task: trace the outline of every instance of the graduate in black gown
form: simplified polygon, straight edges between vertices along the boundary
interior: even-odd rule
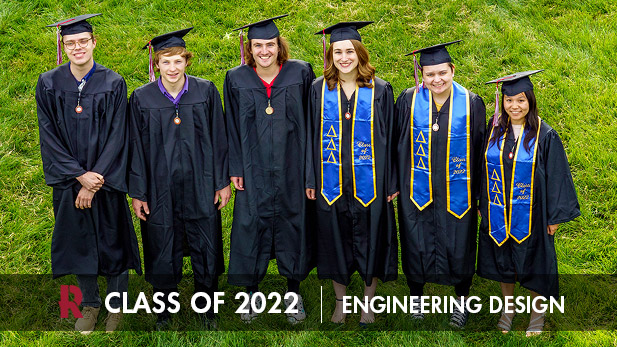
[[[516,282],[530,290],[532,297],[540,295],[545,297],[558,296],[558,269],[554,241],[554,235],[559,225],[572,220],[581,214],[568,162],[563,145],[556,131],[540,119],[532,83],[528,76],[543,70],[533,70],[507,76],[487,83],[502,83],[503,102],[500,115],[495,114],[488,127],[480,197],[480,210],[482,217],[480,228],[477,275],[500,282],[503,296],[513,296]],[[544,313],[538,312],[538,308],[534,306],[526,336],[540,334],[544,324]],[[502,312],[498,326],[504,333],[510,330],[514,312]]]
[[[357,270],[365,284],[364,297],[369,300],[374,296],[378,278],[383,282],[397,279],[398,246],[394,210],[392,201],[398,194],[393,137],[394,123],[394,104],[392,87],[389,83],[375,76],[375,69],[369,62],[369,54],[357,30],[373,22],[345,22],[336,24],[317,33],[330,34],[330,46],[326,54],[324,76],[317,79],[311,86],[309,140],[311,144],[307,156],[307,167],[312,169],[307,176],[306,188],[308,198],[317,200],[317,255],[317,270],[320,278],[332,279],[337,302],[331,321],[344,324],[343,300],[352,275]],[[374,312],[370,311],[361,313],[360,325],[366,325],[375,321]]]
[[[475,268],[477,225],[477,204],[482,160],[481,156],[485,126],[485,107],[481,98],[460,85],[453,80],[455,69],[446,46],[460,41],[456,41],[413,51],[415,70],[421,69],[422,83],[402,92],[396,102],[396,122],[398,137],[398,173],[401,196],[398,206],[402,265],[412,296],[423,296],[423,285],[428,282],[454,286],[456,295],[460,298],[468,296]],[[457,327],[464,327],[469,313],[456,310],[451,316],[450,324]],[[411,316],[416,319],[425,318],[421,312]],[[416,53],[420,53],[420,68],[415,61]]]
[[[133,208],[141,222],[146,280],[153,285],[155,292],[175,292],[182,276],[183,244],[188,244],[193,272],[195,292],[204,292],[211,296],[218,289],[218,276],[224,272],[221,214],[220,210],[226,205],[230,198],[226,131],[221,99],[216,87],[212,82],[185,74],[185,70],[191,63],[192,53],[187,50],[185,42],[182,38],[191,28],[162,35],[151,40],[144,48],[152,47],[154,51],[154,64],[161,78],[136,89],[130,97],[130,139],[131,143],[129,181],[129,194],[133,199]],[[156,327],[163,330],[169,323],[169,311],[164,311],[158,315]],[[214,313],[210,311],[201,316],[205,324],[213,324]],[[198,306],[203,307],[205,303],[198,301]]]
[[[91,25],[85,20],[96,15],[81,15],[49,26],[59,27],[62,43],[69,62],[40,75],[36,88],[37,113],[39,126],[41,153],[46,184],[53,188],[53,204],[55,220],[51,249],[53,277],[76,273],[83,296],[82,305],[82,317],[77,320],[75,328],[85,334],[90,333],[94,328],[102,302],[98,290],[97,276],[107,276],[107,292],[126,292],[128,288],[128,268],[141,273],[138,247],[126,198],[127,187],[126,182],[128,144],[126,108],[126,83],[120,75],[94,61],[93,51],[97,44]],[[113,331],[120,321],[120,314],[109,313],[106,330]],[[110,302],[111,307],[119,308],[122,302],[119,298]],[[58,46],[58,65],[63,59]]]
[[[228,71],[224,83],[224,95],[229,143],[229,173],[236,189],[231,240],[228,279],[231,284],[245,286],[248,294],[258,292],[258,284],[264,279],[270,259],[276,259],[279,273],[287,279],[288,291],[299,295],[298,314],[287,314],[288,320],[294,324],[305,318],[302,298],[299,294],[299,285],[313,267],[310,223],[314,220],[310,211],[314,209],[304,195],[306,127],[309,88],[315,77],[311,65],[303,61],[289,59],[289,46],[273,21],[284,15],[244,26],[238,29],[248,28],[248,40],[241,49],[242,55],[242,64]],[[258,315],[252,311],[247,314],[241,314],[241,318],[248,323]],[[286,306],[290,303],[290,299],[285,301]]]

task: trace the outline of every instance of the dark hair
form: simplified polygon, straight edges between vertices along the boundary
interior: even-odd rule
[[[523,141],[524,148],[528,151],[530,150],[530,142],[536,135],[539,125],[539,115],[536,98],[532,89],[524,92],[529,104],[529,110],[525,118],[525,125],[527,132]],[[510,116],[505,117],[499,117],[498,125],[494,131],[491,140],[490,138],[491,143],[494,143],[506,132],[510,125]],[[503,100],[505,99],[506,95],[502,95],[501,112],[502,115],[507,115],[504,106]]]
[[[284,64],[289,58],[289,45],[286,39],[281,36],[277,36],[277,42],[279,49],[277,60],[277,64],[280,65]],[[252,67],[256,68],[256,63],[253,57],[251,43],[252,45],[252,40],[247,40],[244,47],[245,56],[245,60],[246,64]]]
[[[174,47],[170,47],[155,52],[153,59],[155,71],[158,72],[161,70],[157,67],[161,56],[166,55],[172,56],[175,55],[180,55],[185,59],[187,63],[187,67],[191,65],[190,59],[193,57],[193,53],[189,51],[184,47],[178,46]]]
[[[369,62],[370,59],[368,51],[364,45],[359,41],[351,39],[351,42],[358,58],[358,75],[356,81],[359,87],[366,87],[371,88],[374,86],[370,82],[374,77],[375,73],[375,69]],[[324,79],[327,81],[328,89],[333,90],[339,81],[339,71],[335,66],[333,60],[333,45],[331,44],[327,51],[326,58],[327,63],[326,68],[324,71]]]

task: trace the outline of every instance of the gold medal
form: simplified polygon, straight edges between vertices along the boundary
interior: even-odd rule
[[[174,123],[177,125],[179,125],[181,122],[181,120],[177,115],[174,119]]]
[[[273,114],[274,110],[271,106],[267,106],[265,110],[266,114],[270,115]]]
[[[75,109],[75,112],[79,114],[80,113],[82,113],[83,109],[80,105],[77,105]]]
[[[438,127],[440,126],[436,123],[432,125],[432,130],[436,132],[438,131],[440,127]]]

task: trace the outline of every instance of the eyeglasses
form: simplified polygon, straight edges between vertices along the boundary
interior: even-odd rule
[[[72,50],[76,48],[76,44],[77,45],[80,47],[87,47],[89,43],[90,40],[92,40],[92,38],[84,39],[86,38],[75,41],[71,41],[63,42],[64,45],[67,49]]]

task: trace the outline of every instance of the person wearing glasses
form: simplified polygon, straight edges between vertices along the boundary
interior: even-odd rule
[[[97,279],[99,275],[107,277],[107,292],[126,293],[128,288],[128,270],[133,269],[141,275],[141,267],[137,242],[126,197],[127,187],[127,177],[128,133],[126,112],[127,104],[127,88],[124,79],[118,74],[94,61],[93,52],[97,44],[92,28],[86,19],[99,15],[87,14],[49,25],[59,28],[59,39],[70,62],[40,75],[36,88],[36,97],[41,153],[46,184],[53,188],[53,203],[55,222],[51,246],[51,265],[54,278],[69,274],[76,274],[83,297],[81,317],[76,322],[75,329],[87,335],[94,330],[102,302],[99,293]],[[106,320],[106,331],[114,331],[121,320],[121,313],[109,313]],[[110,301],[110,307],[120,308],[122,300],[119,296]],[[58,46],[58,65],[62,60],[61,50]]]

